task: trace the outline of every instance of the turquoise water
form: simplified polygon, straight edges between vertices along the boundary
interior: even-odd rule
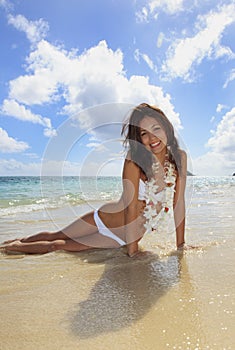
[[[146,349],[205,349],[222,350],[235,349],[234,326],[235,285],[234,262],[235,242],[234,238],[235,228],[234,208],[235,204],[235,177],[188,177],[186,197],[187,207],[186,230],[186,243],[198,247],[181,253],[175,251],[175,233],[151,235],[145,235],[140,243],[141,249],[152,252],[144,258],[130,259],[126,256],[125,247],[117,250],[103,249],[77,253],[55,252],[43,255],[10,255],[0,254],[1,289],[0,294],[0,313],[4,316],[0,322],[1,349],[36,349],[39,345],[46,349],[119,349],[141,350]],[[69,177],[63,178],[9,177],[0,179],[0,241],[28,235],[44,230],[52,230],[54,225],[63,226],[77,216],[87,211],[90,204],[99,205],[109,200],[116,200],[121,194],[121,178],[87,178]]]
[[[87,201],[105,201],[116,200],[120,197],[122,190],[122,181],[120,177],[79,177],[73,176],[63,177],[42,177],[18,176],[16,177],[0,177],[0,215],[12,214],[16,210],[20,212],[39,210],[46,208],[59,208],[68,203],[72,205],[78,205]],[[188,177],[187,186],[186,198],[188,202],[192,202],[192,197],[196,198],[196,202],[203,201],[218,201],[221,197],[226,201],[228,195],[233,196],[235,185],[235,177],[230,177]]]
[[[68,204],[75,206],[90,201],[107,201],[119,199],[122,189],[121,177],[69,177],[42,177],[18,176],[16,177],[0,177],[0,217],[10,215],[17,213],[22,213],[43,210],[44,208],[51,209],[60,208]]]
[[[84,213],[93,209],[108,201],[118,200],[122,192],[122,181],[120,177],[72,177],[0,177],[0,216],[1,222],[0,235],[4,234],[7,237],[18,234],[23,230],[22,234],[30,232],[35,227],[36,230],[46,229],[51,223],[58,227],[66,225]],[[216,242],[225,240],[234,237],[235,218],[234,217],[235,195],[235,177],[203,177],[189,176],[187,180],[186,197],[186,212],[187,214],[186,225],[187,236],[194,242]]]

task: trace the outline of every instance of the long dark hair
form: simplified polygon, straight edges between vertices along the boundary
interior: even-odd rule
[[[161,125],[165,132],[167,137],[167,142],[168,158],[171,163],[175,165],[176,170],[180,173],[181,169],[181,158],[179,146],[177,139],[176,139],[173,126],[161,109],[157,107],[144,103],[143,103],[134,108],[127,122],[123,124],[121,135],[125,136],[124,142],[124,146],[129,148],[131,158],[140,168],[145,175],[149,178],[153,175],[152,172],[152,166],[154,159],[152,153],[146,149],[142,143],[141,138],[140,129],[139,125],[141,120],[145,117],[151,117],[155,119]]]

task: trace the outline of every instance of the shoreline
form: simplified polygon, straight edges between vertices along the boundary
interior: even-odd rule
[[[142,259],[131,259],[125,256],[123,249],[115,250],[96,250],[85,253],[69,253],[59,252],[35,256],[0,256],[2,281],[0,296],[0,309],[2,316],[0,326],[1,349],[58,349],[110,349],[155,349],[156,343],[161,348],[204,349],[233,349],[235,345],[235,337],[233,331],[233,320],[235,309],[235,274],[232,263],[235,250],[235,243],[230,242],[219,245],[207,247],[202,250],[192,250],[182,254],[175,252],[158,254],[156,249],[152,249],[152,254]]]

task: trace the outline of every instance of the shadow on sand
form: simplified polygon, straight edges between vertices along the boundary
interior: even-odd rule
[[[102,255],[102,263],[105,263],[105,269],[101,277],[91,290],[87,300],[80,302],[70,316],[71,331],[80,338],[88,338],[95,337],[101,334],[117,331],[134,323],[143,317],[151,308],[171,287],[179,282],[180,277],[182,253],[174,252],[161,260],[157,254],[150,254],[141,258],[131,259],[123,255],[121,251],[117,254],[117,250],[112,256],[104,260],[105,252]],[[98,255],[94,252],[86,256],[88,263],[100,263]]]

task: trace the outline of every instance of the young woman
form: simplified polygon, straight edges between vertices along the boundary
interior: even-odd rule
[[[127,254],[131,257],[139,255],[138,243],[146,231],[153,231],[157,229],[159,216],[167,214],[169,207],[169,193],[173,194],[173,204],[176,233],[176,244],[178,249],[183,248],[185,243],[184,239],[185,227],[185,189],[187,169],[186,153],[179,149],[172,125],[165,115],[159,108],[144,103],[134,108],[127,123],[123,125],[122,133],[125,137],[124,143],[128,148],[128,150],[123,169],[123,194],[118,202],[105,204],[98,210],[90,212],[79,218],[61,231],[55,232],[43,232],[26,238],[6,242],[5,251],[12,251],[41,254],[58,250],[73,251],[82,251],[95,248],[117,248],[127,245]]]

